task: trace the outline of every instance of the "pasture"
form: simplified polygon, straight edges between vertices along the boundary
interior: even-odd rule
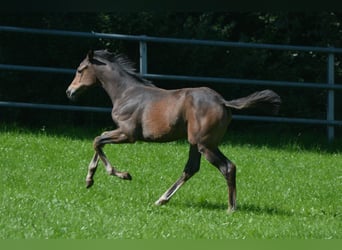
[[[329,150],[312,140],[311,144],[302,145],[297,140],[275,135],[237,134],[229,134],[220,149],[237,165],[237,212],[227,215],[227,188],[223,176],[212,166],[202,158],[201,169],[193,178],[180,189],[167,205],[158,207],[153,204],[168,187],[180,176],[188,155],[188,144],[182,141],[162,144],[150,143],[141,143],[117,145],[107,145],[104,149],[110,161],[120,170],[130,171],[133,181],[126,181],[107,175],[101,162],[95,177],[94,187],[85,189],[85,178],[89,162],[93,154],[92,143],[93,137],[102,131],[79,129],[56,129],[42,128],[36,131],[13,126],[0,125],[0,164],[1,174],[0,239],[7,239],[342,239],[342,185],[342,158],[341,147]]]

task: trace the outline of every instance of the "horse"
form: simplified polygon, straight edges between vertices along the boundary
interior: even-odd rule
[[[96,84],[100,84],[111,99],[113,107],[111,113],[112,119],[116,125],[116,130],[107,131],[96,137],[93,142],[95,152],[90,162],[86,178],[86,187],[90,188],[94,183],[93,178],[100,159],[102,161],[108,174],[113,175],[125,180],[132,180],[132,176],[127,172],[118,171],[108,160],[103,150],[105,144],[112,144],[133,143],[137,141],[154,142],[168,142],[186,138],[190,145],[188,159],[180,177],[154,204],[162,205],[168,202],[178,189],[192,177],[200,168],[200,161],[202,154],[207,161],[217,168],[224,177],[227,183],[228,201],[228,211],[236,210],[236,165],[224,155],[218,147],[232,118],[231,109],[239,110],[260,107],[274,114],[278,111],[281,101],[280,97],[274,92],[268,89],[256,92],[248,96],[229,101],[225,100],[219,93],[207,87],[184,88],[168,90],[160,88],[156,86],[136,72],[133,63],[125,56],[121,54],[114,54],[106,50],[90,50],[78,67],[73,80],[66,90],[66,96],[74,102],[83,91]]]

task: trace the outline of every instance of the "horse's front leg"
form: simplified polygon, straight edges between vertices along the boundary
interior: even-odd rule
[[[104,132],[101,136],[96,137],[94,140],[94,148],[96,152],[95,157],[94,155],[93,161],[96,157],[97,154],[98,156],[104,164],[106,170],[108,174],[117,176],[118,177],[122,179],[130,180],[132,179],[131,175],[127,172],[121,172],[115,169],[111,164],[103,151],[103,148],[105,144],[121,143],[125,143],[130,142],[127,135],[123,133],[120,129],[116,129],[116,130]]]
[[[96,152],[93,157],[89,165],[88,170],[87,176],[86,179],[86,187],[89,188],[93,185],[94,182],[93,177],[96,171],[98,164],[99,160],[99,156],[97,152]]]

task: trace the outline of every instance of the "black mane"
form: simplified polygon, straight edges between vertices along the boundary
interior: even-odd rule
[[[135,64],[125,55],[123,54],[118,54],[116,55],[112,53],[107,50],[96,50],[98,51],[94,51],[94,56],[102,58],[110,62],[115,63],[126,73],[130,76],[132,77],[140,83],[150,86],[154,86],[151,81],[148,80],[143,78],[140,74],[136,72]]]

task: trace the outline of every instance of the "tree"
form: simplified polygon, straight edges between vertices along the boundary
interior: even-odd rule
[[[275,13],[253,12],[238,13],[234,12],[183,12],[179,13],[171,12],[152,13],[148,12],[131,13],[52,13],[1,14],[0,21],[2,25],[78,31],[111,33],[214,40],[316,46],[327,46],[342,47],[341,40],[342,29],[341,24],[342,13],[328,12],[311,13],[293,12],[279,12]],[[311,82],[326,82],[326,54],[312,52],[280,51],[257,49],[223,48],[204,46],[175,45],[148,43],[148,70],[152,73],[228,77],[288,81]],[[2,32],[0,42],[0,63],[75,68],[90,48],[107,48],[114,52],[125,54],[134,61],[138,62],[138,47],[136,42],[102,39],[92,39],[9,33]],[[0,100],[52,103],[64,104],[68,102],[63,93],[71,77],[45,74],[0,71]],[[325,116],[326,91],[288,88],[276,88],[285,101],[282,107],[282,116],[303,116],[321,118]],[[253,86],[206,84],[218,91],[228,99],[242,96],[260,88]],[[100,90],[89,94],[92,98],[84,98],[81,103],[101,106],[110,104]],[[164,81],[155,83],[166,88],[172,88],[203,85],[203,83],[185,83]],[[341,82],[342,71],[341,56],[337,55],[335,60],[336,82]],[[340,93],[336,92],[336,102],[340,106],[342,98]],[[342,114],[337,110],[336,116],[341,118]],[[298,90],[302,95],[298,100]],[[17,92],[19,84],[21,91]]]

